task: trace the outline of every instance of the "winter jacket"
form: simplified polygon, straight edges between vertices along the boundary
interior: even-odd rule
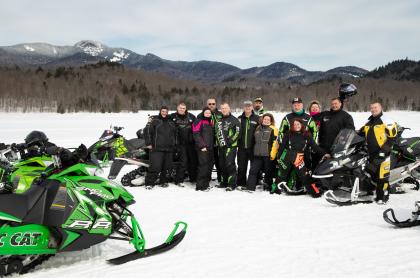
[[[294,160],[298,153],[303,153],[306,159],[309,159],[311,150],[320,156],[323,156],[326,152],[318,146],[310,134],[306,133],[289,131],[283,138],[279,148],[280,159],[284,159],[282,156],[285,152],[282,151],[286,150],[288,154],[290,159]]]
[[[239,119],[241,125],[240,129],[241,133],[239,140],[239,148],[246,149],[251,149],[254,145],[254,134],[256,129],[259,124],[259,119],[260,117],[253,112],[252,113],[249,117],[245,117],[245,113],[241,113],[243,114],[237,118]]]
[[[300,113],[292,112],[286,115],[283,119],[280,125],[279,132],[279,136],[278,138],[280,143],[282,141],[283,137],[290,129],[290,127],[293,122],[295,118],[301,119],[306,129],[306,131],[310,132],[315,142],[317,142],[318,138],[318,129],[315,122],[311,116],[304,112],[304,110]]]
[[[199,115],[195,121],[192,126],[192,130],[194,142],[197,150],[201,150],[201,149],[205,148],[208,150],[212,150],[214,146],[214,126],[211,120],[211,119],[206,118]]]
[[[146,145],[152,145],[152,150],[161,151],[174,151],[175,147],[177,143],[177,129],[175,123],[168,117],[164,118],[159,115],[151,116],[144,130],[144,134],[145,140]]]
[[[343,129],[355,129],[353,120],[352,116],[345,111],[341,109],[338,111],[329,110],[331,111],[325,111],[321,113],[321,123],[319,135],[319,141],[320,147],[329,152],[330,152],[335,139],[339,132]]]
[[[240,123],[238,119],[231,114],[227,116],[223,116],[215,125],[215,129],[216,141],[218,147],[238,147],[238,141],[240,137]]]
[[[196,117],[192,114],[188,112],[187,111],[185,115],[181,115],[177,113],[172,113],[169,118],[173,121],[177,128],[178,144],[180,145],[184,145],[193,144],[192,127],[193,122],[196,120]]]
[[[322,114],[321,112],[315,112],[317,113],[311,112],[310,115],[313,119],[315,122],[318,129],[318,131],[320,131],[320,126],[321,122]],[[318,140],[319,138],[319,132],[318,133]]]
[[[275,158],[278,146],[275,144],[278,134],[278,129],[272,125],[273,126],[269,126],[259,125],[255,131],[255,136],[254,155],[257,156],[270,157],[271,161]]]
[[[398,132],[398,126],[395,122],[385,117],[382,113],[376,117],[370,116],[369,121],[363,126],[358,133],[365,136],[368,150],[369,156],[373,158],[378,156],[381,151],[385,155],[389,155]]]

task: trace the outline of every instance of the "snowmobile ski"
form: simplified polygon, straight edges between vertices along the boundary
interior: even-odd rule
[[[373,203],[373,200],[360,199],[356,198],[352,200],[352,199],[345,200],[339,199],[336,197],[332,190],[328,190],[330,191],[325,192],[324,196],[325,196],[326,201],[332,204],[339,206],[349,206],[359,204],[368,204]]]
[[[399,228],[405,228],[412,227],[420,225],[420,221],[416,216],[413,220],[413,217],[403,221],[398,220],[395,214],[395,212],[391,207],[383,212],[383,217],[386,222],[390,224]]]
[[[154,247],[149,249],[145,249],[141,252],[137,251],[115,258],[108,260],[109,263],[115,265],[120,265],[132,261],[152,256],[163,253],[174,248],[185,238],[186,232],[187,224],[183,222],[177,222],[175,227],[165,242],[160,245]],[[175,234],[178,229],[179,224],[185,226],[179,233]]]
[[[415,203],[415,209],[412,213],[412,217],[407,219],[403,221],[398,220],[395,214],[395,213],[394,209],[390,208],[384,211],[383,213],[383,217],[386,222],[397,227],[401,228],[405,228],[412,227],[420,225],[419,212],[420,214],[420,202],[418,201],[416,202]]]

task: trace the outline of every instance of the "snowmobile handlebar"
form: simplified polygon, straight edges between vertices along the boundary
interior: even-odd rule
[[[113,128],[116,133],[117,131],[117,133],[123,129],[124,129],[124,127],[114,126]]]

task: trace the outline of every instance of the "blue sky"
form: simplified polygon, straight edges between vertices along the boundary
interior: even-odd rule
[[[308,0],[294,1],[285,0],[195,1],[189,0],[167,1],[156,0],[84,1],[79,0],[67,1],[32,1],[4,0],[0,10],[0,45],[10,45],[27,42],[46,42],[59,45],[71,45],[83,39],[97,40],[111,46],[128,48],[140,54],[152,53],[166,59],[191,61],[200,60],[213,60],[227,63],[243,68],[267,65],[277,61],[291,62],[309,70],[326,70],[337,66],[352,65],[363,67],[369,70],[393,60],[407,57],[420,61],[420,0],[383,1],[373,0],[367,1],[355,0],[351,1],[327,0],[312,1]]]

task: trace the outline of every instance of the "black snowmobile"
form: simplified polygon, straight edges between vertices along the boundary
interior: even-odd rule
[[[131,165],[137,166],[137,168],[125,174],[121,179],[121,184],[124,186],[140,186],[144,185],[144,177],[146,174],[150,163],[149,158],[149,150],[146,146],[144,136],[143,129],[141,129],[136,132],[138,137],[136,143],[138,148],[135,152],[129,153],[120,157],[116,157],[113,162],[111,166],[110,172],[108,178],[112,180],[116,178],[124,166]],[[175,175],[175,168],[179,163],[178,155],[176,153],[174,156],[173,167],[169,171],[169,173],[165,173],[170,177],[170,181]]]
[[[108,129],[103,132],[98,141],[88,148],[88,150],[93,156],[102,161],[102,166],[108,165],[109,162],[114,160],[119,157],[139,157],[145,154],[143,149],[142,149],[144,142],[143,142],[137,138],[127,139],[119,133],[124,127],[113,126],[115,127]]]
[[[332,149],[332,158],[326,160],[320,163],[314,171],[312,177],[321,181],[322,187],[327,190],[324,195],[326,200],[331,203],[342,206],[363,203],[373,203],[372,195],[374,188],[371,183],[370,176],[365,170],[368,163],[368,155],[365,145],[365,139],[357,134],[356,131],[349,129],[343,129],[337,136]],[[402,188],[408,185],[413,189],[419,190],[419,183],[417,180],[420,176],[420,137],[406,138],[401,138],[401,134],[405,128],[400,128],[399,134],[393,149],[391,156],[391,167],[389,181],[390,189],[391,193],[400,193],[404,191]]]

